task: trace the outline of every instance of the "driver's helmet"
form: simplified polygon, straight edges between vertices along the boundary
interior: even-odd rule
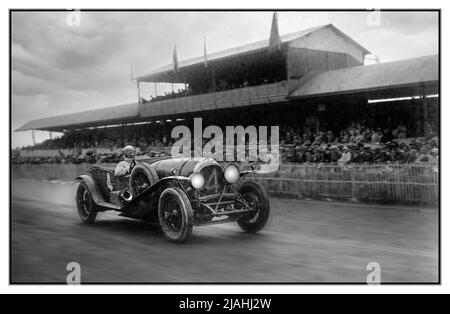
[[[124,159],[127,161],[131,161],[134,160],[135,154],[135,148],[133,146],[129,145],[123,148]]]

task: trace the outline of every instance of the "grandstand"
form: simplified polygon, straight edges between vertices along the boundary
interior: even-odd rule
[[[365,56],[370,52],[334,26],[329,24],[281,36],[280,50],[268,53],[269,39],[211,54],[179,62],[176,72],[172,63],[136,78],[137,85],[166,83],[184,84],[185,88],[179,91],[146,99],[141,97],[140,102],[29,121],[15,131],[38,130],[64,132],[65,136],[82,132],[86,142],[91,140],[96,142],[112,133],[116,134],[132,132],[133,128],[141,127],[149,135],[137,135],[133,145],[145,142],[147,146],[167,146],[170,142],[170,131],[178,122],[190,126],[194,117],[202,117],[205,125],[281,125],[284,134],[290,133],[285,129],[293,129],[301,136],[305,128],[314,132],[331,130],[336,135],[354,122],[363,123],[365,127],[393,130],[403,125],[407,130],[405,137],[422,137],[438,133],[439,107],[439,57],[436,55],[371,65],[364,65]],[[61,148],[76,148],[66,142]],[[115,142],[119,147],[126,139]],[[96,145],[91,142],[88,148]]]

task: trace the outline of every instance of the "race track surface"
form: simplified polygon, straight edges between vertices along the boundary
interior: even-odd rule
[[[74,199],[76,183],[13,180],[11,184],[12,193],[11,208],[11,283],[65,283],[67,274],[66,266],[70,261],[81,264],[81,283],[196,282],[291,282],[304,283],[337,282],[355,282],[364,283],[369,272],[365,269],[369,262],[377,262],[381,266],[381,282],[438,282],[438,208],[403,207],[276,199],[271,199],[272,214],[268,226],[256,235],[244,233],[235,223],[194,228],[191,242],[183,245],[167,242],[157,225],[119,217],[113,212],[99,214],[97,224],[90,226],[81,224],[75,209]]]

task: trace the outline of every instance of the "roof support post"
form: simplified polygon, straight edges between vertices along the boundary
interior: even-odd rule
[[[35,134],[35,130],[32,130],[32,139],[33,145],[36,145]]]
[[[423,122],[423,135],[426,136],[427,136],[429,132],[428,123],[428,113],[426,96],[425,92],[423,92],[422,97],[422,104]]]
[[[216,88],[215,72],[214,67],[211,66],[211,74],[212,86],[212,90],[215,94]]]

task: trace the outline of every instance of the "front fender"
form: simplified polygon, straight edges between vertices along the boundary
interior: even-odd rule
[[[98,205],[102,206],[105,202],[100,189],[93,179],[90,175],[81,175],[77,177],[76,176],[75,180],[85,182],[91,194],[93,201]]]
[[[167,176],[169,177],[164,177],[151,187],[152,188],[156,188],[167,183],[168,182],[172,181],[176,181],[177,183],[184,182],[190,182],[190,178],[183,176]],[[184,186],[178,186],[181,188],[184,190]]]
[[[180,176],[168,176],[161,179],[156,183],[151,186],[145,190],[137,196],[129,203],[128,202],[127,206],[135,204],[147,196],[151,194],[155,191],[156,191],[169,182],[173,182],[173,181],[177,182],[177,186],[178,186],[184,190],[184,188],[181,183],[180,185],[179,183],[184,182],[190,182],[190,180],[188,177]]]

